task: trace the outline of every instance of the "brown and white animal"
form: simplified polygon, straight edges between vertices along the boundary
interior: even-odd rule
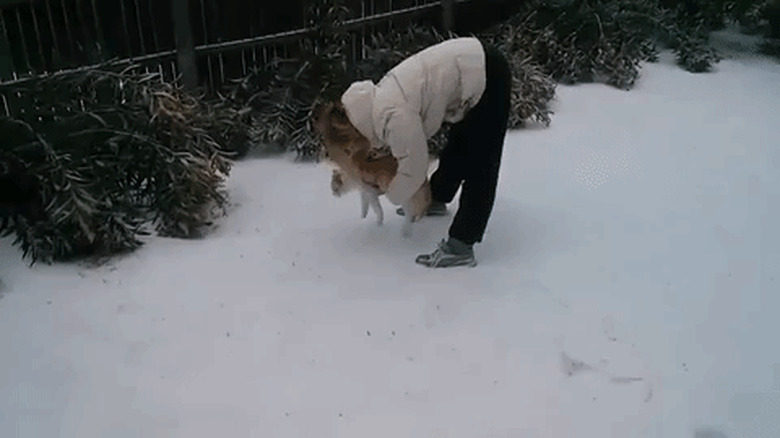
[[[389,184],[396,175],[398,164],[388,148],[372,148],[368,139],[364,136],[351,124],[341,103],[335,102],[319,106],[314,112],[313,125],[316,131],[320,134],[326,158],[336,166],[331,176],[331,188],[334,196],[341,196],[353,190],[359,190],[361,194],[361,217],[366,217],[369,205],[377,216],[377,224],[383,224],[383,212],[378,197],[385,193]]]

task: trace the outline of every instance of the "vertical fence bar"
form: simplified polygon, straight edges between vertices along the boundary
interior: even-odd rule
[[[361,54],[360,59],[364,59],[367,55],[366,55],[365,32],[365,25],[364,25],[362,26],[361,27]],[[365,18],[366,15],[365,0],[361,0],[361,18]]]
[[[376,26],[372,24],[370,28],[370,36],[369,43],[371,42],[376,34]],[[370,11],[371,9],[370,15],[373,15],[372,16],[376,14],[375,0],[370,0]]]
[[[8,34],[7,27],[2,9],[0,9],[0,31],[2,31],[2,41],[4,44],[4,49],[7,50],[7,59],[9,60],[10,68],[10,72],[14,79],[16,79],[16,69],[11,51],[10,44],[10,40]]]
[[[257,10],[253,6],[251,13],[249,27],[250,36],[256,36],[255,29],[255,24],[257,17]],[[252,67],[257,69],[257,46],[253,44],[252,49]],[[254,5],[256,4],[252,3]]]
[[[100,18],[96,0],[91,0],[95,31],[96,35],[97,44],[99,44],[99,50],[101,55],[107,50],[105,42],[105,35],[103,31],[102,24]]]
[[[182,75],[182,83],[185,89],[192,90],[196,88],[198,84],[198,72],[195,60],[194,40],[191,27],[189,4],[188,0],[172,0],[172,8],[177,57],[177,63]]]
[[[209,89],[212,90],[214,89],[214,75],[213,71],[212,58],[211,54],[207,54],[206,57],[206,63],[208,74],[208,79]]]
[[[63,19],[70,48],[70,52],[71,58],[74,58],[76,52],[72,32],[69,21],[67,11],[66,5],[64,0],[60,0],[60,4],[62,8]]]
[[[133,0],[135,8],[136,16],[136,22],[138,29],[138,34],[140,42],[141,48],[141,55],[145,55],[146,51],[144,33],[144,28],[142,24],[140,10],[138,3],[138,0]]]
[[[45,4],[49,23],[50,30],[52,35],[52,40],[55,56],[59,58],[61,55],[59,48],[59,44],[55,27],[53,17],[49,0],[45,0]],[[52,65],[55,70],[57,67],[54,59],[52,59]]]
[[[2,98],[4,110],[6,117],[10,117],[11,115],[10,109],[7,98],[6,99],[5,93],[1,94],[0,95]]]
[[[33,70],[30,61],[28,51],[27,43],[25,37],[23,26],[21,20],[20,7],[15,8],[15,12],[19,33],[20,31],[20,39],[22,46],[23,54],[23,58],[27,66],[28,73],[32,73]]]
[[[393,0],[388,0],[388,12],[392,12],[394,11],[393,6]],[[388,32],[391,32],[393,28],[393,24],[392,20],[388,20]]]
[[[224,52],[220,51],[217,55],[219,63],[220,71],[220,80],[218,84],[217,83],[217,88],[221,88],[226,82],[227,72],[226,74],[225,57]],[[224,25],[218,36],[221,41],[224,37]],[[230,35],[230,33],[227,34]]]
[[[208,34],[207,24],[206,19],[206,11],[205,7],[204,0],[200,0],[201,12],[201,23],[203,31],[204,37],[204,43],[208,44],[210,41]],[[209,86],[210,90],[214,90],[214,85],[213,68],[211,59],[211,55],[207,55],[206,60],[208,72]]]
[[[120,8],[122,19],[122,25],[126,39],[125,42],[128,52],[128,57],[131,58],[133,57],[132,47],[131,42],[128,25],[127,24],[127,17],[125,5],[123,0],[119,0]]]
[[[30,0],[29,7],[30,5],[30,11],[32,15],[33,25],[38,45],[38,50],[40,58],[41,65],[44,71],[48,71],[46,59],[44,53],[43,44],[39,27],[36,12],[33,5],[33,1]]]
[[[155,52],[160,50],[159,40],[157,33],[157,26],[152,23],[152,40],[154,47]],[[154,12],[152,6],[152,0],[147,0],[147,7],[149,15],[153,20],[154,17]]]
[[[222,86],[225,82],[225,69],[223,56],[221,52],[218,54],[218,58],[220,70],[220,80],[218,84],[218,88]]]
[[[443,29],[446,34],[454,30],[455,23],[454,20],[454,12],[455,4],[454,0],[441,0],[442,16],[442,23]]]
[[[153,2],[152,0],[146,0],[147,7],[147,11],[152,20],[152,41],[154,48],[155,52],[159,52],[161,50],[160,47],[159,37],[158,36],[156,23],[154,21],[155,16],[153,6],[152,8]],[[157,72],[161,80],[165,82],[165,74],[163,64],[162,62],[157,62]]]
[[[89,33],[85,14],[83,8],[83,0],[75,0],[76,13],[80,22],[79,30],[80,28],[83,40],[82,41],[82,48],[85,59],[87,63],[94,62],[91,57],[90,52],[95,47],[88,47],[97,42],[91,38]]]
[[[354,71],[355,67],[357,63],[357,46],[356,35],[353,31],[349,33],[350,38],[351,50],[351,63],[349,67],[351,71]]]

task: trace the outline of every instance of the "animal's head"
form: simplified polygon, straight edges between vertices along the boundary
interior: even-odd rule
[[[325,151],[330,156],[337,155],[344,153],[351,156],[357,151],[368,150],[370,146],[369,140],[358,131],[350,121],[343,106],[340,102],[333,102],[325,104],[320,104],[314,109],[313,114],[312,124],[317,133],[321,136]]]
[[[373,149],[368,139],[358,131],[350,121],[343,106],[340,102],[319,105],[313,112],[312,125],[322,138],[323,151],[327,159],[336,165],[340,171],[340,176],[349,181],[378,188],[385,190],[397,172],[397,161],[391,154],[388,148]]]

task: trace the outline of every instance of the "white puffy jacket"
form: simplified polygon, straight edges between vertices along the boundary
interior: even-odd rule
[[[369,80],[354,82],[340,98],[350,120],[359,132],[367,137],[373,146],[388,145],[398,161],[398,172],[386,191],[387,198],[395,205],[401,205],[417,191],[427,177],[428,165],[427,140],[439,130],[443,122],[457,122],[463,119],[465,113],[480,100],[486,86],[485,57],[482,45],[477,38],[454,38],[429,47],[407,58],[392,69],[375,85]]]

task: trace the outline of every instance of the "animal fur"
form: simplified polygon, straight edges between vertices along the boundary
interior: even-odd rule
[[[356,189],[361,192],[362,217],[366,217],[369,206],[376,212],[379,225],[384,219],[378,196],[386,192],[388,186],[396,174],[398,165],[388,147],[372,148],[368,139],[359,132],[350,122],[342,105],[338,102],[320,106],[314,113],[313,127],[321,136],[325,158],[335,165],[331,180],[331,190],[336,197]]]

